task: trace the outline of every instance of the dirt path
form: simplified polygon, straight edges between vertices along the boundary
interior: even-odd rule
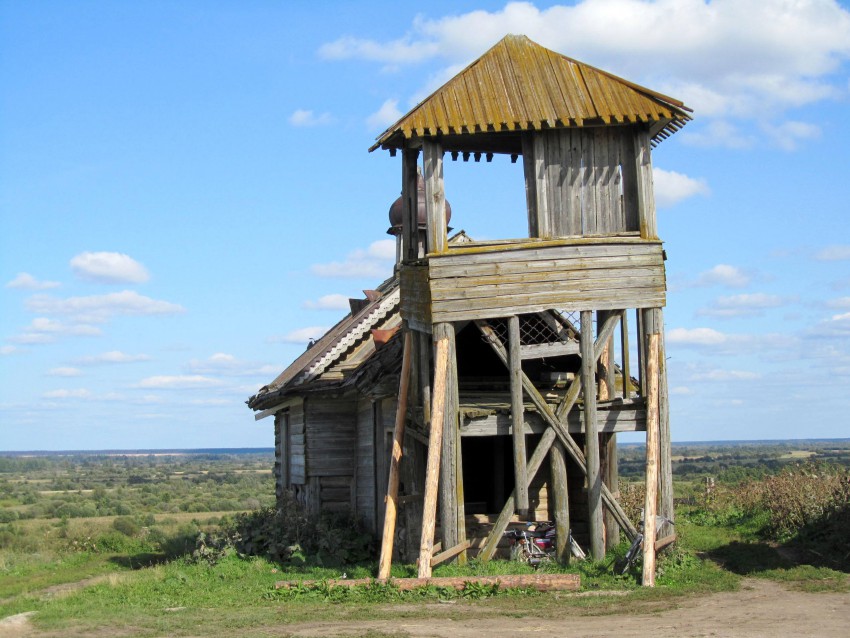
[[[579,637],[698,637],[703,636],[744,638],[790,636],[844,637],[850,635],[850,593],[807,593],[788,589],[775,582],[758,579],[746,579],[738,592],[722,593],[684,599],[680,607],[657,612],[637,615],[573,616],[549,619],[503,617],[479,618],[469,622],[444,618],[405,619],[398,621],[380,621],[336,623],[316,623],[283,627],[282,634],[304,637],[358,636],[370,630],[395,635],[416,637],[467,638],[484,636],[488,638],[513,638],[528,634]]]

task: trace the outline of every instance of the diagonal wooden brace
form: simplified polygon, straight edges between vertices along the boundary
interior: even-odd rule
[[[564,445],[568,453],[586,476],[587,466],[584,453],[571,436],[565,424],[555,413],[525,373],[522,373],[523,388],[541,416],[555,432]],[[602,484],[602,499],[604,504],[619,523],[629,540],[633,540],[638,532],[620,505],[607,487]],[[501,360],[507,365],[507,354],[502,344],[490,326],[485,321],[477,320],[476,324]],[[598,360],[605,344],[615,328],[620,316],[615,314],[607,320],[594,345],[594,355]],[[528,474],[530,480],[534,476],[529,463]],[[573,404],[579,393],[568,392],[568,396],[574,394]],[[572,405],[562,411],[567,414]],[[566,407],[566,401],[559,408]],[[491,535],[496,531],[494,527]]]

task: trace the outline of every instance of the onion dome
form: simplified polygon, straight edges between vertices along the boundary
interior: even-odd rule
[[[425,181],[423,176],[419,173],[418,177],[417,196],[417,222],[419,228],[425,228],[426,224],[425,189]],[[397,234],[393,231],[400,231],[402,224],[402,210],[403,204],[401,196],[394,201],[389,210],[389,220],[391,225],[390,234]],[[447,199],[445,203],[446,211],[446,219],[447,225],[451,218],[451,206]]]

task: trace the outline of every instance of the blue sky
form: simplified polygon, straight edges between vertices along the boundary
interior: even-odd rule
[[[392,272],[387,210],[400,191],[400,159],[366,150],[385,127],[507,33],[523,33],[545,46],[681,99],[695,110],[695,121],[654,151],[660,234],[666,243],[669,293],[666,317],[674,441],[850,436],[845,398],[850,381],[850,117],[850,6],[847,2],[759,0],[586,0],[574,3],[432,2],[320,2],[0,2],[0,450],[271,446],[271,421],[255,422],[244,401],[346,312],[348,299]],[[521,166],[499,156],[491,163],[446,163],[446,190],[454,212],[453,225],[478,238],[526,235]]]

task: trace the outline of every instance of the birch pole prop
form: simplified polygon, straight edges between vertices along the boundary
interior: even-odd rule
[[[397,505],[399,482],[399,469],[402,453],[410,380],[412,340],[411,332],[407,329],[404,333],[403,355],[397,409],[394,430],[389,475],[383,533],[378,575],[379,580],[389,578],[392,559],[397,513]]]
[[[431,562],[433,547],[440,466],[443,425],[443,415],[445,407],[447,384],[448,352],[448,339],[442,338],[436,342],[435,373],[433,392],[433,403],[431,413],[429,442],[426,471],[426,479],[423,510],[422,532],[420,546],[418,578],[429,578],[431,574]]]
[[[647,366],[646,370],[647,386],[646,487],[644,511],[643,572],[642,582],[644,586],[654,587],[655,582],[656,553],[655,546],[658,480],[659,413],[658,397],[659,393],[658,359],[659,351],[659,333],[652,333],[647,336]]]

